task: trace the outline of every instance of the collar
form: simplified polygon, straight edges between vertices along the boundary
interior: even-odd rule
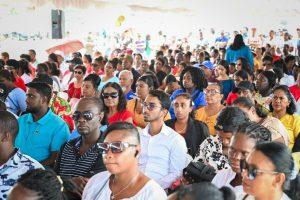
[[[35,122],[33,121],[33,117],[31,113],[28,114],[27,122],[30,123],[35,123],[43,125],[47,122],[53,113],[51,110],[51,109],[48,108],[48,110],[46,114],[41,118],[37,121]]]
[[[163,134],[167,136],[171,134],[170,130],[168,129],[174,130],[165,125],[165,123],[163,123],[160,133],[159,133],[156,135]],[[150,123],[142,130],[142,134],[145,136],[151,136],[149,133]]]

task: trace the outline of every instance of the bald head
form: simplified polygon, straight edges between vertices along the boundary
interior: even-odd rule
[[[81,111],[82,110],[92,110],[89,108],[97,109],[98,113],[100,113],[104,112],[104,108],[102,100],[100,98],[92,97],[84,97],[86,98],[81,98],[78,103],[76,107],[76,109],[77,111],[79,107]]]

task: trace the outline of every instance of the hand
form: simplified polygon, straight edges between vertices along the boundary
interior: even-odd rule
[[[77,177],[75,177],[70,179],[70,181],[74,188],[73,188],[72,192],[80,196],[80,198],[82,194],[85,186],[89,179],[81,176]]]
[[[187,180],[184,178],[186,177],[181,177],[181,179],[180,180],[182,185],[187,185],[192,184]]]

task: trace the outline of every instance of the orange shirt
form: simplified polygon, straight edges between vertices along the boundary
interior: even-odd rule
[[[137,103],[137,99],[132,99],[127,102],[127,110],[132,113],[133,117],[133,121],[135,122],[136,126],[140,127],[141,128],[145,128],[147,124],[148,123],[144,121],[144,117],[142,113],[137,113],[135,109],[135,104]],[[165,116],[164,121],[171,119],[170,113],[168,112],[169,113]]]
[[[201,107],[196,110],[195,111],[195,119],[199,121],[201,121],[207,124],[207,125],[209,129],[210,134],[212,135],[216,135],[215,129],[214,126],[216,122],[217,117],[219,113],[215,114],[216,115],[208,116],[208,115],[205,111],[205,107]]]

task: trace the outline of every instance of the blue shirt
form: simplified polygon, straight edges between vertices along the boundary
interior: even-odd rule
[[[226,54],[225,58],[228,63],[234,63],[241,57],[243,57],[247,59],[253,71],[254,64],[253,55],[249,47],[247,46],[245,46],[237,50],[232,50],[230,47],[226,49]]]
[[[125,96],[127,101],[128,101],[136,97],[136,95],[131,89]]]
[[[195,109],[199,107],[200,106],[206,106],[205,94],[201,91],[197,89],[194,89],[192,93],[193,106]],[[171,101],[173,101],[179,94],[186,93],[186,91],[182,89],[177,89],[179,90],[174,91],[170,98]],[[169,110],[172,119],[176,118],[175,117],[175,115],[173,106],[171,106]]]
[[[217,38],[216,38],[215,42],[228,42],[229,40],[226,36],[222,36],[224,37],[221,36]]]
[[[23,90],[19,88],[15,88],[9,93],[7,99],[6,97],[5,103],[7,107],[8,110],[13,113],[17,115],[25,111],[27,106],[26,105],[26,94]]]
[[[67,125],[60,117],[56,115],[49,109],[48,111],[42,118],[35,122],[33,121],[33,117],[31,113],[23,115],[18,119],[19,125],[19,131],[15,141],[15,146],[19,148],[24,154],[28,155],[36,160],[40,162],[45,160],[50,157],[52,152],[56,152],[60,150],[61,146],[68,141],[70,134],[69,129]]]
[[[101,91],[103,87],[104,87],[106,83],[113,82],[119,83],[119,78],[115,76],[111,78],[105,82],[102,81],[102,77],[101,76],[101,81],[99,86],[98,87],[98,91]]]

